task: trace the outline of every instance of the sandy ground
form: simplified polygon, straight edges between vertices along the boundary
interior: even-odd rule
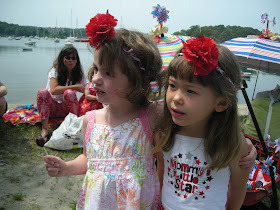
[[[84,176],[82,175],[77,176],[53,178],[47,175],[41,158],[33,158],[38,160],[31,161],[16,167],[10,165],[0,164],[0,209],[7,209],[28,210],[32,209],[45,210],[55,209],[64,210],[69,210],[77,200]],[[19,194],[23,195],[22,200],[15,200],[14,195]]]

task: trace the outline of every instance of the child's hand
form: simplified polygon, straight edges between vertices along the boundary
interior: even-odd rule
[[[250,168],[255,164],[255,160],[257,155],[256,149],[252,144],[250,140],[251,139],[246,138],[246,140],[248,147],[248,155],[240,159],[239,164],[240,168]]]
[[[44,164],[47,172],[49,176],[54,177],[59,177],[64,176],[66,167],[66,163],[61,159],[55,156],[49,155],[46,156],[45,155],[43,159],[45,163]]]
[[[79,92],[84,93],[85,89],[85,86],[81,84],[77,84],[76,86],[76,90]]]

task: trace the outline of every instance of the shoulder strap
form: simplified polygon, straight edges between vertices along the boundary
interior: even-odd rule
[[[88,122],[86,129],[86,131],[84,141],[85,146],[89,140],[93,126],[95,122],[95,110],[91,110],[93,111],[86,112],[86,115]]]
[[[149,105],[141,109],[139,116],[139,118],[143,126],[143,128],[148,140],[151,142],[149,143],[153,143],[153,133],[150,126],[148,116],[149,111],[152,103],[149,104]]]

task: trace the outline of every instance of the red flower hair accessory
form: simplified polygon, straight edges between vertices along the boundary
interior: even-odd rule
[[[190,39],[186,41],[182,41],[183,43],[183,48],[182,50],[184,58],[188,61],[192,63],[194,72],[194,75],[204,76],[209,74],[216,68],[218,64],[218,60],[219,52],[217,47],[213,39],[203,36],[198,36],[198,37],[194,39]]]
[[[87,35],[89,38],[89,42],[94,48],[95,46],[97,50],[100,46],[101,42],[107,39],[110,40],[114,37],[115,33],[114,27],[117,25],[118,20],[114,18],[115,17],[111,15],[107,12],[106,14],[98,14],[94,16],[86,26],[85,31]]]

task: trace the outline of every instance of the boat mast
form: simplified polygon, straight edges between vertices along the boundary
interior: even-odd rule
[[[71,23],[70,36],[71,38],[71,34],[72,24],[72,8],[71,11]]]

